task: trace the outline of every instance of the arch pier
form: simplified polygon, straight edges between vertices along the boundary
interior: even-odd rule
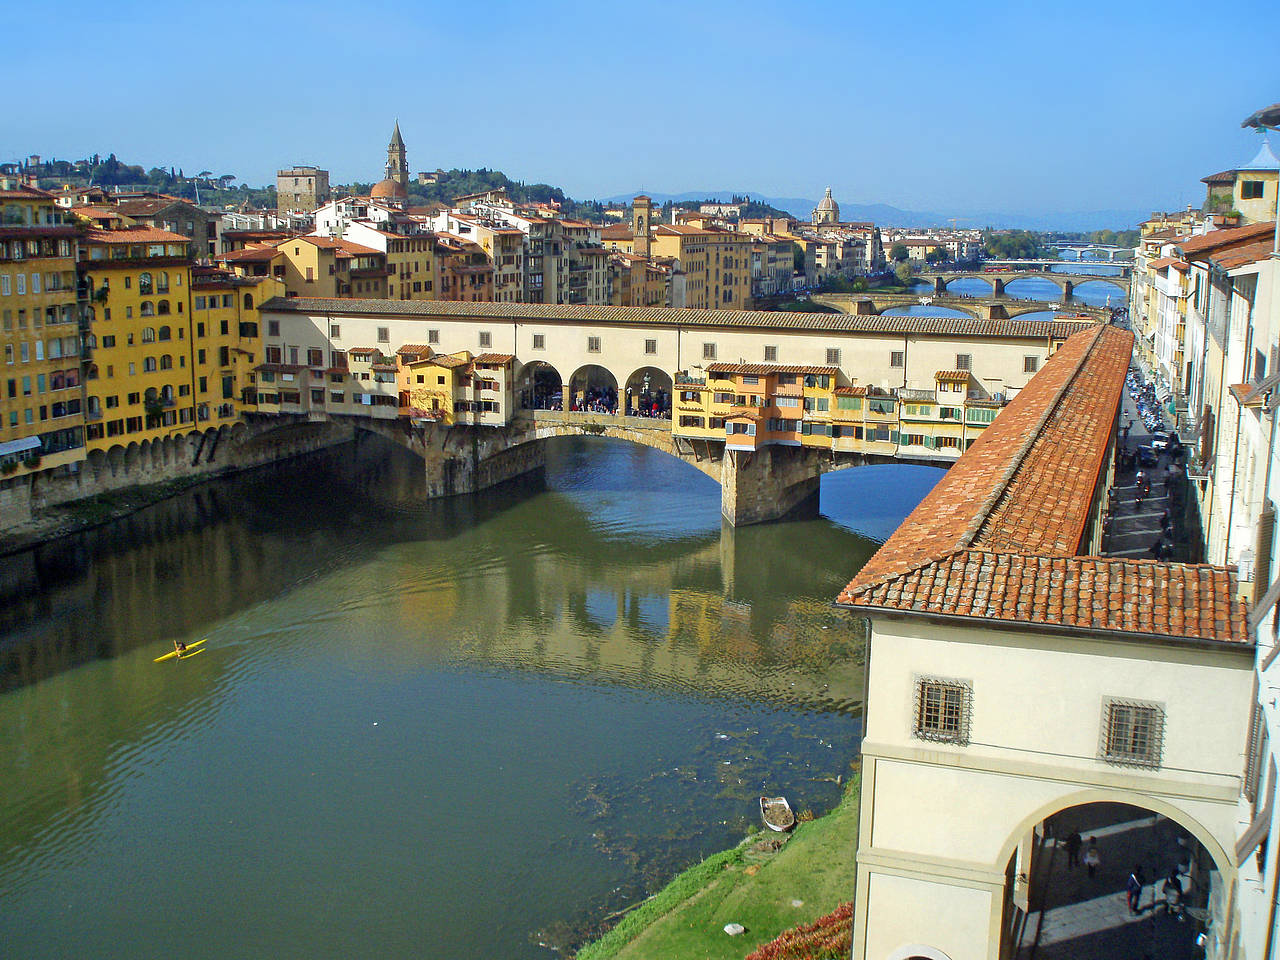
[[[453,425],[397,420],[352,419],[352,426],[395,442],[423,459],[427,497],[438,498],[475,493],[545,467],[545,442],[561,436],[591,436],[637,443],[657,449],[694,467],[722,485],[722,517],[735,527],[783,519],[817,496],[822,473],[872,463],[913,462],[945,467],[945,462],[859,454],[839,454],[803,447],[769,446],[755,452],[725,451],[721,442],[673,438],[669,419],[581,411],[530,409],[504,427]]]

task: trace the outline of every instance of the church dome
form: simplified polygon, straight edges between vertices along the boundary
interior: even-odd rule
[[[821,211],[833,210],[838,210],[838,206],[833,198],[831,188],[827,186],[824,197],[819,202],[817,209]]]
[[[401,200],[407,198],[407,192],[404,186],[396,180],[390,179],[384,179],[373,186],[370,193],[371,199],[388,199]]]

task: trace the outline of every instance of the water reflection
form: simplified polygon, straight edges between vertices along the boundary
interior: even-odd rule
[[[536,956],[549,930],[570,944],[601,914],[639,896],[683,864],[735,840],[752,820],[755,795],[784,790],[819,813],[834,801],[859,735],[863,641],[858,625],[834,613],[829,600],[939,473],[849,471],[823,481],[823,518],[735,530],[721,526],[717,485],[651,450],[603,441],[562,441],[549,449],[547,474],[476,498],[422,502],[420,463],[400,449],[372,440],[192,491],[112,525],[0,562],[0,941],[20,957],[238,954],[251,939],[258,953],[420,955],[425,941],[449,957]],[[173,638],[208,635],[208,653],[189,662],[152,664]],[[491,892],[508,891],[497,921]],[[154,907],[158,892],[182,914]]]

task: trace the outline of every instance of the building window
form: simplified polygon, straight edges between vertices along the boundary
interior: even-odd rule
[[[268,320],[267,324],[269,336],[277,337],[280,336],[280,324],[278,320]]]
[[[764,362],[769,363],[777,362],[777,345],[764,345]]]
[[[972,367],[972,357],[968,354],[957,354],[955,368],[959,371],[971,371]]]
[[[645,355],[655,355],[657,352],[657,339],[645,339]]]
[[[828,348],[826,351],[826,363],[830,366],[838,366],[840,362],[840,350],[837,348]]]
[[[1264,182],[1259,180],[1245,180],[1241,182],[1241,200],[1260,199],[1264,196]]]
[[[438,344],[440,339],[440,333],[438,329],[428,329],[428,344]]]
[[[532,347],[536,350],[545,350],[545,335],[541,334],[533,334],[532,339]]]
[[[601,341],[600,337],[592,336],[587,337],[587,349],[589,353],[600,353],[601,349]]]
[[[335,340],[340,339],[340,324],[330,324],[329,337]]]
[[[390,332],[388,327],[377,327],[377,339],[379,343],[390,343]]]
[[[702,357],[704,360],[708,359],[713,360],[716,358],[716,343],[703,343],[702,348]]]
[[[902,368],[905,364],[905,351],[891,351],[890,364],[891,368]]]
[[[479,346],[482,348],[491,348],[491,332],[485,331],[479,332]]]
[[[1038,368],[1038,357],[1034,356],[1024,356],[1024,373],[1033,374],[1037,372]]]
[[[1104,700],[1099,758],[1113,763],[1146,767],[1159,767],[1161,761],[1164,721],[1164,708],[1158,704],[1146,702],[1116,699]]]
[[[914,736],[919,739],[960,744],[968,744],[969,726],[972,702],[972,688],[967,682],[932,678],[917,678],[915,685],[914,722]]]

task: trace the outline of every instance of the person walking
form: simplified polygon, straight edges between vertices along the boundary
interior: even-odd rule
[[[1127,900],[1130,913],[1135,915],[1139,912],[1141,895],[1144,884],[1142,872],[1140,865],[1135,865],[1126,881]]]
[[[1185,920],[1181,903],[1183,894],[1182,881],[1177,869],[1175,867],[1161,885],[1161,891],[1166,909],[1166,914],[1170,917],[1175,917],[1181,921]]]
[[[1096,837],[1090,837],[1089,844],[1083,859],[1087,872],[1088,877],[1091,879],[1096,876],[1096,872],[1101,863],[1097,848],[1097,841]]]
[[[1065,844],[1068,857],[1067,865],[1070,871],[1080,864],[1080,852],[1082,844],[1082,839],[1077,831],[1073,831],[1066,839]]]

